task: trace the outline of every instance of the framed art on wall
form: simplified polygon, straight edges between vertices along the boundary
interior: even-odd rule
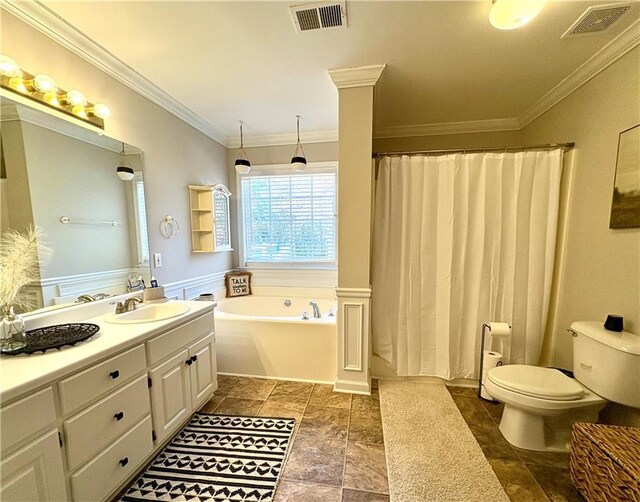
[[[619,133],[619,137],[615,177],[614,182],[610,224],[609,228],[613,229],[630,228],[640,228],[640,124]]]

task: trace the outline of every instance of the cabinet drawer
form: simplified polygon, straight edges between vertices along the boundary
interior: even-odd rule
[[[136,425],[126,434],[77,472],[71,476],[71,483],[74,500],[79,502],[104,500],[128,477],[134,473],[153,450],[151,418],[148,416]]]
[[[142,418],[150,413],[150,402],[146,376],[142,376],[64,423],[66,433],[69,468],[72,471],[99,451],[119,435],[128,430]]]
[[[182,326],[176,328],[147,342],[147,353],[149,365],[152,365],[175,353],[180,349],[190,344],[194,341],[202,336],[212,332],[213,328],[213,315],[209,312],[206,314]]]
[[[25,439],[50,425],[56,421],[56,415],[53,390],[51,386],[28,397],[3,408],[0,411],[0,447],[5,451]]]
[[[92,400],[119,386],[125,382],[146,369],[144,345],[142,344],[130,350],[107,360],[60,382],[59,387],[62,415],[68,416]]]

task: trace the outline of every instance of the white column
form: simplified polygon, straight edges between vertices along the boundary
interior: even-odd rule
[[[333,390],[369,394],[371,386],[370,375],[371,344],[370,327],[370,273],[372,212],[374,174],[371,160],[372,156],[374,87],[385,66],[380,65],[328,71],[339,92],[339,127],[338,192],[338,287],[336,291],[338,299],[338,374]]]

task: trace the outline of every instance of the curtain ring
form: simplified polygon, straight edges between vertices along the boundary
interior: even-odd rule
[[[180,230],[179,224],[173,217],[169,215],[165,215],[163,219],[160,224],[160,230],[163,236],[169,239],[173,238],[177,236]]]

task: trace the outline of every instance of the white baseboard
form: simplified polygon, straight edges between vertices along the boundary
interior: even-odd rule
[[[371,393],[370,385],[365,382],[348,381],[342,380],[337,380],[334,384],[334,391],[337,392],[350,393],[355,394],[370,395]]]

